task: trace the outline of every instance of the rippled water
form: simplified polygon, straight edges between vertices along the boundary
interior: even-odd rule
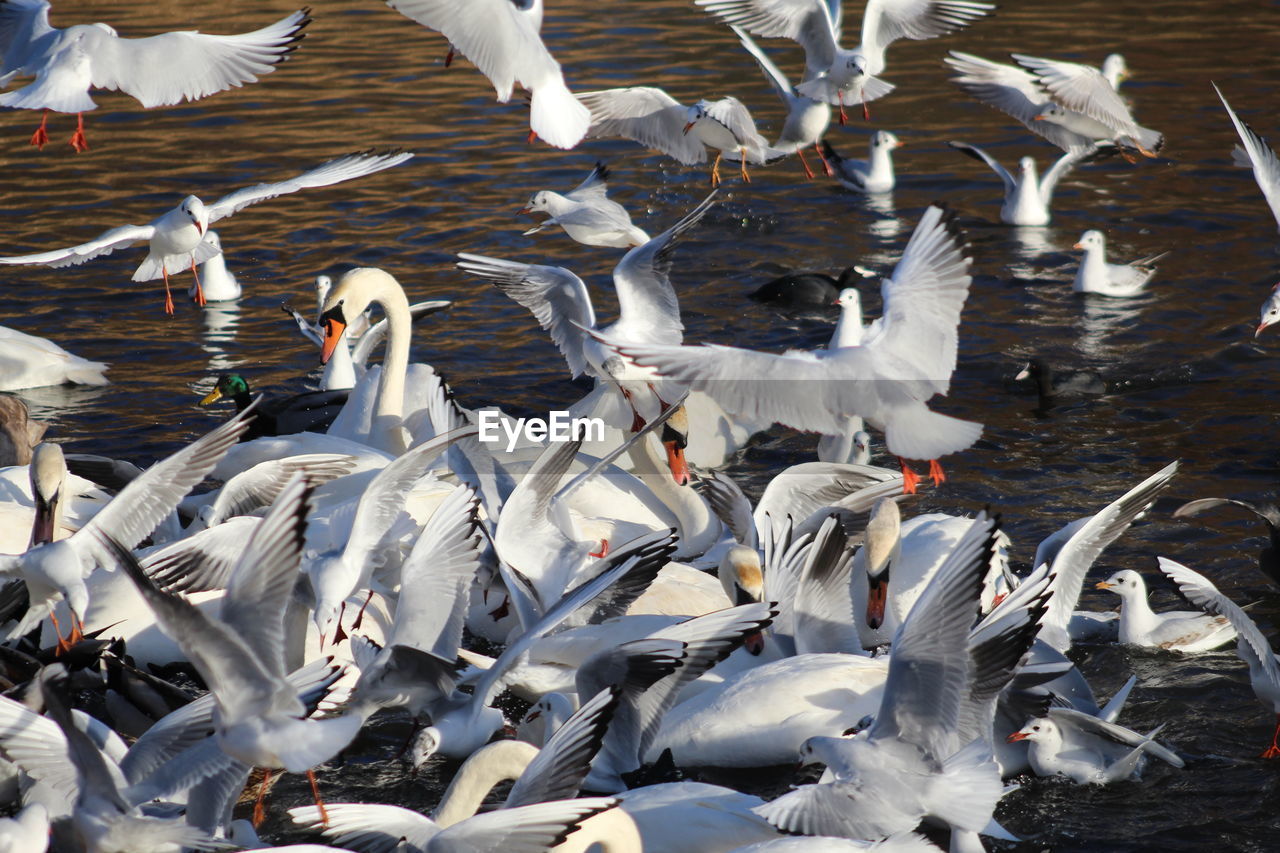
[[[894,46],[886,76],[899,90],[872,107],[872,121],[832,128],[828,138],[840,151],[862,157],[870,131],[890,128],[904,141],[893,197],[869,202],[825,182],[807,182],[794,160],[756,171],[749,187],[730,180],[721,203],[680,247],[674,273],[689,341],[811,347],[825,342],[835,315],[782,313],[746,298],[759,283],[788,268],[892,267],[924,206],[938,198],[959,209],[973,245],[975,281],[962,323],[959,368],[944,410],[988,425],[980,445],[947,461],[952,480],[915,503],[918,510],[972,511],[989,504],[1002,511],[1022,562],[1057,525],[1098,508],[1173,458],[1185,465],[1168,498],[1108,552],[1098,573],[1129,566],[1151,575],[1157,553],[1179,559],[1213,577],[1269,630],[1280,620],[1280,600],[1254,566],[1263,538],[1255,522],[1227,512],[1192,526],[1168,518],[1179,500],[1211,495],[1270,497],[1276,486],[1277,339],[1251,339],[1259,305],[1278,274],[1276,226],[1250,175],[1229,163],[1235,135],[1208,82],[1215,79],[1242,116],[1264,134],[1277,129],[1277,4],[1022,0],[956,37]],[[705,194],[705,175],[621,141],[590,140],[570,153],[527,144],[523,103],[495,104],[491,86],[464,61],[444,70],[445,41],[372,0],[359,4],[318,3],[302,49],[262,83],[188,106],[148,111],[111,92],[87,118],[91,152],[77,157],[65,144],[74,120],[53,117],[53,144],[41,154],[25,144],[39,117],[18,111],[0,114],[0,253],[14,254],[80,243],[117,224],[146,222],[191,191],[207,199],[261,180],[278,180],[335,155],[372,146],[404,146],[419,155],[410,164],[355,183],[268,201],[218,225],[229,263],[248,289],[238,304],[163,316],[161,288],[128,280],[143,253],[129,250],[73,269],[1,268],[3,323],[52,338],[78,354],[113,364],[106,389],[42,389],[25,394],[71,448],[151,462],[222,418],[195,405],[220,370],[238,369],[257,387],[298,387],[317,371],[316,355],[277,308],[283,299],[310,307],[312,277],[364,264],[386,267],[418,298],[450,298],[454,308],[418,326],[414,357],[437,365],[469,406],[495,400],[520,412],[562,407],[579,394],[557,353],[523,308],[451,267],[459,250],[567,266],[590,280],[602,316],[613,316],[608,274],[619,253],[577,246],[557,232],[525,238],[513,214],[535,189],[571,189],[599,157],[614,169],[612,192],[652,234],[672,223]],[[1026,850],[1277,849],[1277,768],[1254,758],[1270,734],[1270,716],[1251,696],[1245,671],[1231,651],[1191,656],[1101,646],[1078,652],[1098,692],[1108,696],[1132,671],[1140,678],[1123,721],[1140,730],[1168,722],[1161,737],[1189,759],[1185,771],[1154,765],[1142,781],[1094,789],[1034,781],[1004,801],[998,814],[1011,829],[1033,838]],[[1167,134],[1165,157],[1131,166],[1119,161],[1081,168],[1059,186],[1052,228],[1018,230],[998,224],[1000,183],[987,169],[945,147],[952,138],[984,146],[1010,167],[1024,153],[1046,165],[1057,151],[949,85],[941,57],[951,47],[999,60],[1012,51],[1098,63],[1110,50],[1124,51],[1134,77],[1124,87],[1140,121]],[[679,99],[736,94],[776,133],[781,107],[729,31],[684,1],[625,3],[552,2],[543,32],[576,90],[635,84],[662,85]],[[290,12],[288,4],[234,1],[218,5],[57,3],[54,24],[106,19],[127,35],[191,27],[217,32],[253,29]],[[410,780],[392,759],[404,730],[387,724],[358,741],[345,766],[321,774],[329,795],[430,806],[448,766]],[[1114,259],[1172,250],[1146,296],[1121,303],[1073,295],[1074,242],[1089,227],[1105,230]],[[1097,368],[1124,391],[1063,404],[1044,417],[1010,378],[1031,353],[1067,368]],[[811,453],[813,438],[776,428],[728,469],[752,486]],[[800,52],[782,41],[767,44],[785,71],[799,72]],[[1157,606],[1183,606],[1167,584],[1156,584]],[[1101,608],[1114,602],[1089,589],[1082,606]],[[290,782],[276,805],[305,798]]]

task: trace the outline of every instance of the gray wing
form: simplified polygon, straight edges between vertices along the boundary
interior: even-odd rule
[[[1100,158],[1107,155],[1099,153],[1104,150],[1114,152],[1117,148],[1111,143],[1095,144],[1088,147],[1069,150],[1056,160],[1050,168],[1041,178],[1039,185],[1039,192],[1042,202],[1047,205],[1051,202],[1057,183],[1080,163],[1088,161],[1096,156]]]
[[[810,462],[791,466],[770,481],[755,510],[756,525],[761,525],[766,515],[779,520],[789,515],[798,524],[827,507],[839,504],[864,489],[900,479],[897,473],[875,466],[846,463]]]
[[[1280,228],[1280,161],[1265,140],[1240,119],[1217,87],[1213,84],[1215,89],[1240,137],[1244,149],[1254,173],[1255,178]]]
[[[67,754],[74,765],[82,798],[85,792],[92,792],[94,797],[106,799],[122,814],[130,812],[130,805],[121,797],[117,784],[117,778],[109,769],[106,758],[85,732],[75,725],[67,706],[58,691],[66,688],[66,670],[61,664],[45,667],[38,676],[41,694],[48,715],[61,730],[66,742]],[[61,683],[55,687],[55,679]]]
[[[777,95],[784,104],[790,105],[797,97],[794,89],[786,77],[747,33],[743,28],[731,24],[730,27],[739,38],[742,45],[754,58]]]
[[[459,485],[438,507],[427,522],[401,568],[401,585],[391,643],[410,646],[447,661],[455,661],[462,636],[466,612],[467,595],[480,563],[479,502],[470,486]]]
[[[863,17],[860,48],[869,57],[879,57],[880,62],[870,64],[883,64],[883,53],[892,42],[900,39],[925,40],[945,35],[963,28],[994,11],[996,5],[968,0],[868,0]]]
[[[982,583],[997,549],[998,525],[980,513],[945,561],[895,634],[882,703],[868,737],[873,740],[895,738],[920,747],[931,760],[939,764],[961,746],[957,741],[961,707],[972,687],[968,634],[977,616]]]
[[[714,513],[731,532],[737,542],[752,548],[758,548],[757,530],[750,501],[735,482],[722,472],[713,471],[698,478],[695,485]]]
[[[952,50],[944,61],[960,74],[951,81],[980,101],[1011,116],[1033,132],[1041,136],[1064,151],[1092,144],[1093,140],[1051,122],[1034,120],[1042,107],[1052,100],[1048,93],[1037,81],[1035,76],[1020,68],[992,62],[973,55]]]
[[[273,679],[282,681],[286,673],[284,666],[285,633],[284,614],[299,574],[313,487],[304,475],[295,473],[247,544],[242,557],[233,572],[221,603],[220,619],[259,659]]]
[[[8,0],[0,4],[0,85],[4,85],[11,74],[15,75],[31,58],[33,51],[44,47],[47,42],[59,32],[49,25],[48,16],[51,5],[45,0]]]
[[[683,331],[678,300],[669,278],[674,249],[679,238],[703,218],[714,202],[716,194],[714,190],[705,200],[673,226],[648,242],[628,251],[612,272],[618,296],[620,318],[612,329],[613,333],[653,343],[680,344]]]
[[[631,87],[581,93],[576,96],[591,112],[591,125],[587,135],[591,137],[623,137],[663,152],[685,165],[695,165],[707,162],[706,147],[696,136],[683,132],[687,121],[687,109],[661,89],[650,87]]]
[[[745,29],[754,34],[769,38],[786,38],[797,42],[804,48],[806,59],[806,79],[827,70],[835,59],[839,39],[838,22],[832,15],[826,0],[695,0],[695,4],[728,23]]]
[[[596,319],[589,294],[583,281],[569,270],[559,267],[525,264],[461,252],[457,266],[462,271],[490,280],[505,294],[532,312],[542,328],[550,333],[553,341],[568,363],[573,377],[581,376],[590,368],[582,349],[586,339],[581,327],[594,328]]]
[[[597,161],[592,171],[585,180],[573,190],[565,194],[567,198],[582,201],[600,202],[605,201],[607,194],[607,181],[610,171],[604,163]]]
[[[1017,186],[1015,180],[1001,164],[979,147],[957,141],[949,141],[948,146],[961,152],[972,158],[984,163],[999,176],[1003,183],[1006,197],[1010,197],[1016,192]]]
[[[615,806],[618,801],[612,798],[584,798],[530,805],[481,814],[444,829],[427,844],[426,853],[456,853],[460,851],[502,851],[506,853],[542,853],[560,844],[587,818]]]
[[[723,125],[752,152],[761,152],[768,147],[767,141],[758,133],[755,122],[746,106],[734,97],[728,96],[707,104],[706,111],[709,116]]]
[[[160,524],[196,484],[202,481],[245,432],[252,418],[252,408],[245,411],[189,445],[152,466],[124,487],[108,505],[99,512],[72,537],[79,547],[94,549],[101,560],[105,553],[99,549],[100,537],[107,536],[126,548],[134,547]]]
[[[245,515],[252,511],[272,504],[295,473],[303,472],[314,487],[351,472],[356,458],[343,454],[315,453],[262,462],[232,477],[219,491],[212,508],[212,516],[207,523],[213,526],[228,518]]]
[[[134,225],[126,225],[111,229],[93,240],[76,246],[40,253],[0,258],[0,264],[18,265],[23,264],[38,264],[57,268],[81,264],[98,257],[106,255],[144,240],[150,240],[155,234],[155,227],[149,224],[140,226]]]
[[[142,567],[158,586],[168,592],[187,594],[225,588],[244,549],[244,545],[263,520],[255,516],[240,516],[196,533],[148,554],[141,562]]]
[[[621,688],[609,687],[600,691],[580,707],[547,741],[514,783],[504,803],[505,808],[576,797],[604,738],[618,703]]]
[[[323,819],[317,806],[294,807],[288,810],[289,816],[295,823],[322,834],[344,848],[362,853],[422,853],[431,838],[442,830],[431,818],[412,810],[392,805],[365,803],[330,803],[325,805],[327,821]]]
[[[266,665],[237,633],[181,598],[162,592],[151,583],[130,552],[107,537],[103,537],[103,546],[113,554],[114,560],[129,576],[154,613],[160,626],[180,647],[214,693],[225,720],[230,722],[260,713],[265,709],[301,717],[304,708],[288,685],[273,678]]]
[[[344,556],[356,557],[355,564],[362,565],[370,561],[379,562],[378,551],[403,510],[407,494],[425,472],[429,462],[456,440],[479,433],[477,426],[467,425],[437,436],[409,450],[385,466],[370,482],[360,499],[352,525],[350,536],[344,549]]]
[[[1048,717],[1062,727],[1069,726],[1077,730],[1109,741],[1115,744],[1134,747],[1146,744],[1145,751],[1176,767],[1184,767],[1184,761],[1176,754],[1145,736],[1124,726],[1108,722],[1071,708],[1049,708]]]
[[[854,608],[851,596],[851,576],[853,549],[842,528],[837,515],[831,515],[822,524],[808,549],[806,559],[797,584],[793,606],[794,632],[797,653],[840,653],[861,654],[862,646],[855,625]]]
[[[370,150],[336,158],[293,178],[280,182],[259,184],[233,192],[206,206],[210,224],[228,216],[250,205],[272,198],[310,188],[323,187],[366,176],[400,164],[412,158],[412,153],[396,150],[381,152]]]
[[[1018,54],[1012,54],[1013,58],[1024,68],[1035,74],[1039,83],[1047,90],[1055,101],[1066,108],[1088,116],[1113,129],[1136,134],[1138,127],[1123,100],[1098,69],[1085,65]]]
[[[192,31],[172,32],[146,38],[126,39],[98,27],[86,27],[80,34],[84,48],[91,57],[92,86],[122,91],[137,99],[145,107],[175,104],[205,97],[230,88],[257,81],[259,76],[270,72],[292,52],[303,37],[301,30],[311,21],[307,10],[295,12],[275,23],[253,32],[231,35],[210,35]]]
[[[1161,556],[1157,562],[1161,570],[1178,584],[1180,590],[1191,602],[1208,613],[1226,618],[1237,633],[1237,647],[1239,656],[1248,664],[1253,680],[1264,679],[1273,695],[1280,697],[1280,665],[1266,638],[1253,620],[1236,604],[1220,592],[1210,580],[1185,566]]]
[[[1147,510],[1177,472],[1178,463],[1174,462],[1154,474],[1086,521],[1068,540],[1053,559],[1052,568],[1055,578],[1051,585],[1053,593],[1040,637],[1060,652],[1070,648],[1071,642],[1067,629],[1087,573],[1098,556],[1138,518]]]
[[[548,608],[543,616],[517,639],[509,644],[494,663],[477,682],[473,694],[477,701],[487,704],[495,698],[501,677],[533,644],[537,639],[560,624],[580,607],[596,598],[618,580],[633,571],[644,571],[655,562],[664,566],[675,549],[675,537],[672,531],[650,532],[628,542],[598,562],[606,567],[593,577],[569,591],[557,602]]]

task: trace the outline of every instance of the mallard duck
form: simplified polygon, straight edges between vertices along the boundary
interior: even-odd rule
[[[248,440],[265,436],[286,435],[306,431],[324,431],[337,416],[349,394],[348,390],[310,391],[283,398],[263,400],[255,411],[256,416],[242,440]],[[223,398],[231,398],[235,403],[238,411],[244,411],[253,400],[248,382],[240,374],[228,373],[220,376],[213,390],[201,400],[201,405],[210,405]]]

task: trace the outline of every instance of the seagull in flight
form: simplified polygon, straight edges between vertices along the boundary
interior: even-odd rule
[[[41,149],[49,140],[46,124],[48,110],[78,114],[77,128],[69,143],[79,154],[90,149],[84,133],[83,113],[97,108],[88,91],[93,88],[123,91],[148,108],[195,100],[258,80],[259,76],[270,72],[296,48],[311,17],[305,8],[261,29],[234,35],[211,35],[188,30],[135,39],[121,38],[113,28],[103,23],[81,24],[58,30],[49,24],[50,3],[45,0],[3,0],[0,4],[0,87],[17,77],[34,76],[33,82],[0,96],[0,107],[44,110],[40,125],[31,138],[31,144]]]
[[[402,163],[412,158],[412,153],[393,150],[385,152],[358,152],[334,159],[293,178],[275,183],[262,183],[233,192],[208,205],[195,195],[189,195],[177,206],[145,225],[124,225],[110,229],[91,241],[72,247],[28,255],[0,257],[0,264],[34,264],[58,267],[77,265],[145,240],[149,242],[149,254],[131,277],[133,281],[148,281],[163,277],[166,291],[165,310],[170,316],[175,312],[168,277],[189,267],[196,277],[196,301],[199,306],[206,304],[195,267],[219,254],[218,244],[203,240],[209,225],[255,203],[304,189],[327,186],[365,176]]]

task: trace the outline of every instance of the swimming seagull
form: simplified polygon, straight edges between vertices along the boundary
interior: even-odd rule
[[[1142,576],[1131,570],[1122,570],[1095,585],[1099,589],[1109,590],[1120,596],[1122,601],[1118,641],[1122,643],[1187,652],[1207,651],[1218,648],[1236,638],[1237,633],[1226,617],[1189,611],[1153,612],[1148,604],[1146,586]]]
[[[388,0],[388,5],[419,24],[442,33],[451,43],[450,57],[455,48],[466,56],[493,83],[499,103],[509,102],[516,82],[532,93],[529,123],[531,137],[535,134],[553,146],[566,149],[575,147],[587,131],[590,120],[588,112],[574,97],[565,84],[560,65],[550,54],[540,36],[544,8],[542,0],[469,0],[463,3],[444,0]]]
[[[756,60],[761,69],[788,111],[783,128],[772,147],[780,153],[789,153],[793,151],[798,155],[807,177],[813,179],[814,175],[804,157],[804,148],[812,145],[818,153],[828,178],[834,174],[826,156],[818,144],[829,126],[831,118],[831,106],[825,102],[801,95],[747,33],[738,26],[730,26],[745,48]]]
[[[1159,568],[1176,583],[1184,596],[1207,612],[1228,620],[1237,633],[1237,654],[1248,666],[1251,686],[1258,700],[1275,712],[1277,725],[1271,745],[1261,754],[1262,758],[1280,758],[1280,661],[1272,651],[1270,644],[1254,622],[1241,608],[1223,594],[1207,578],[1183,565],[1163,557],[1158,557]]]
[[[621,205],[607,198],[607,180],[610,173],[603,163],[598,162],[592,172],[579,186],[564,195],[548,190],[536,192],[517,215],[539,212],[550,214],[550,218],[524,233],[525,237],[558,224],[574,240],[585,245],[626,248],[642,245],[650,240],[646,232],[632,224],[630,216]]]
[[[233,192],[207,205],[194,195],[187,196],[179,205],[145,225],[125,225],[112,228],[91,241],[77,246],[29,255],[0,257],[0,264],[38,264],[56,268],[81,264],[144,240],[149,242],[149,254],[132,276],[132,281],[148,281],[163,277],[166,291],[165,311],[172,316],[174,309],[168,274],[190,268],[195,275],[195,266],[218,254],[220,244],[203,240],[209,225],[229,216],[250,205],[299,190],[328,186],[366,176],[412,159],[413,154],[402,151],[375,152],[371,150],[347,155],[330,161],[290,179],[274,183],[262,183]],[[200,305],[206,304],[197,275],[195,302]]]
[[[584,92],[577,97],[591,112],[591,125],[587,135],[593,137],[620,136],[661,151],[684,165],[695,165],[707,162],[707,147],[718,149],[711,171],[711,186],[720,184],[719,163],[726,152],[736,152],[743,180],[748,181],[746,163],[762,164],[775,153],[759,133],[747,108],[734,97],[726,97],[716,101],[701,100],[690,106],[683,105],[661,89],[654,87],[632,87]]]
[[[212,35],[191,31],[178,31],[137,39],[122,38],[107,23],[82,24],[60,29],[49,26],[50,3],[45,0],[8,0],[0,4],[0,86],[19,76],[35,76],[34,82],[0,96],[0,107],[45,110],[30,143],[42,149],[48,141],[47,110],[78,114],[77,128],[69,143],[78,153],[89,149],[84,133],[83,113],[97,108],[88,93],[91,87],[125,92],[147,108],[196,100],[257,80],[287,58],[303,37],[302,30],[310,22],[309,9],[300,10],[258,31],[231,35]]]
[[[892,151],[904,145],[892,132],[878,131],[871,137],[868,160],[864,161],[841,156],[824,139],[822,146],[825,161],[834,164],[836,177],[842,185],[852,190],[865,193],[887,193],[892,191],[895,185],[895,178],[892,160]]]
[[[799,94],[840,107],[841,124],[845,122],[844,105],[863,103],[864,117],[870,117],[865,103],[888,94],[894,87],[875,76],[885,70],[885,51],[892,42],[901,38],[920,40],[934,38],[959,30],[994,10],[993,4],[963,0],[884,0],[868,3],[862,22],[860,45],[851,51],[839,47],[840,4],[829,0],[695,0],[696,4],[731,24],[760,36],[792,39],[804,47],[806,58],[805,80],[797,88]]]
[[[913,492],[919,477],[907,467],[905,459],[930,460],[930,473],[937,483],[945,478],[937,458],[970,447],[981,435],[982,425],[933,412],[925,403],[936,394],[947,394],[956,361],[958,323],[971,281],[966,246],[954,223],[954,213],[938,203],[926,209],[892,276],[882,282],[883,317],[871,327],[861,345],[813,351],[793,350],[780,355],[716,345],[698,347],[624,343],[603,335],[601,339],[638,364],[654,367],[660,375],[709,394],[729,412],[760,422],[780,422],[792,428],[841,435],[850,416],[857,415],[885,433],[887,448],[903,462],[905,492]]]
[[[1000,216],[1002,223],[1019,226],[1045,226],[1051,221],[1050,206],[1057,183],[1079,163],[1088,162],[1103,153],[1115,152],[1116,148],[1112,145],[1071,148],[1051,166],[1042,179],[1038,177],[1035,160],[1030,157],[1021,157],[1017,176],[1012,175],[997,161],[981,148],[962,142],[950,141],[949,146],[985,164],[1002,179],[1004,187],[1004,196]]]
[[[1008,743],[1027,741],[1030,745],[1028,759],[1036,775],[1066,777],[1079,784],[1104,784],[1132,779],[1140,769],[1144,755],[1151,754],[1178,768],[1185,766],[1182,759],[1153,740],[1164,724],[1144,736],[1128,728],[1070,708],[1051,707],[1046,716],[1034,718],[1021,729],[1007,736]]]
[[[1085,251],[1072,286],[1076,293],[1090,293],[1116,297],[1136,296],[1156,272],[1155,262],[1166,256],[1168,252],[1142,258],[1126,264],[1114,264],[1107,262],[1105,255],[1105,237],[1099,230],[1088,230],[1073,247]]]
[[[1007,114],[1064,151],[1093,147],[1099,140],[1110,140],[1121,146],[1137,147],[1150,157],[1163,143],[1162,134],[1136,126],[1124,103],[1097,70],[1085,66],[1014,55],[1025,67],[1000,64],[958,51],[952,51],[943,61],[960,73],[951,81],[977,99]]]

